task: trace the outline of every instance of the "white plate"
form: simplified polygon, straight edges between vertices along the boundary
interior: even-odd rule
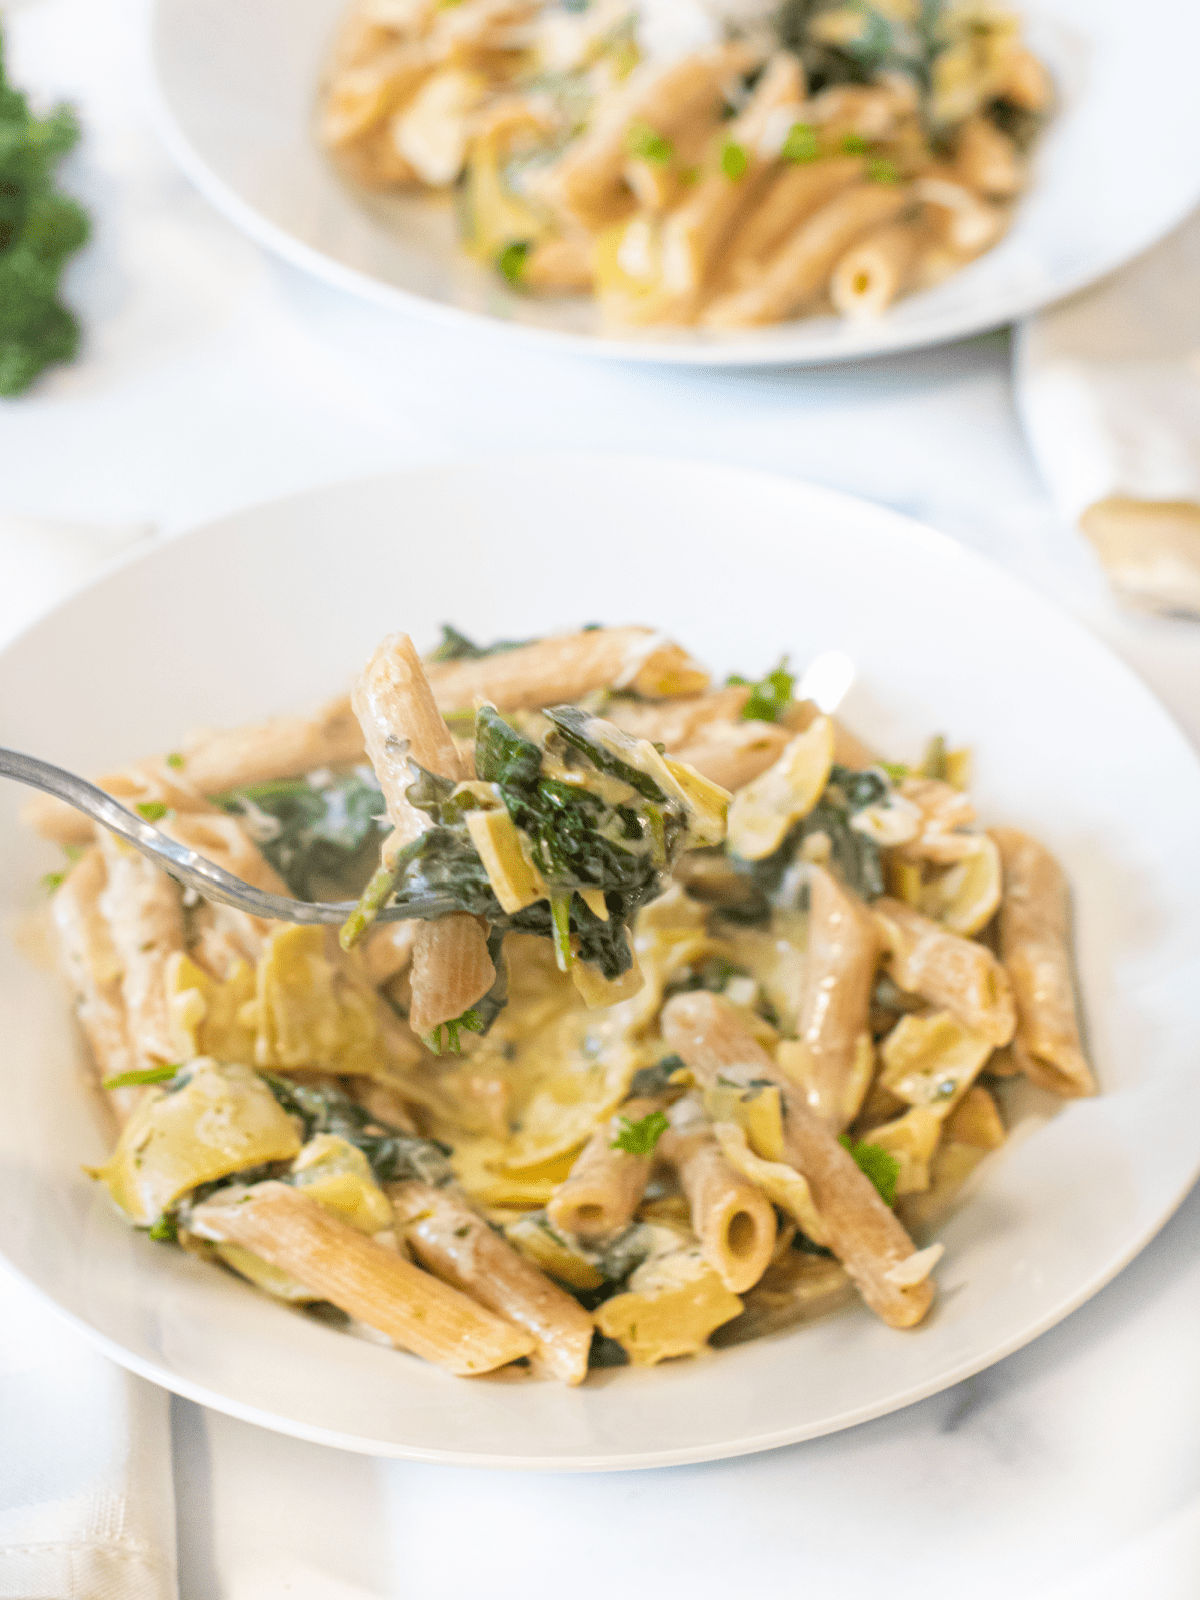
[[[924,346],[1001,325],[1080,288],[1121,264],[1165,234],[1200,199],[1200,97],[1194,93],[1194,63],[1200,56],[1200,7],[1171,0],[1141,0],[1135,18],[1125,0],[1026,0],[1031,42],[1055,73],[1063,104],[1038,151],[1034,184],[1003,244],[936,289],[904,300],[882,320],[850,325],[830,316],[730,334],[692,330],[604,335],[591,302],[542,300],[516,294],[456,249],[451,209],[421,201],[363,202],[341,185],[316,147],[312,132],[317,87],[343,0],[153,0],[151,48],[159,126],[175,159],[213,203],[260,243],[330,283],[410,316],[501,331],[547,348],[627,360],[720,365],[800,364],[833,361]]]
[[[79,1169],[106,1150],[96,1109],[81,1087],[65,999],[56,980],[5,938],[1,944],[0,1253],[118,1360],[159,1383],[238,1416],[320,1442],[431,1461],[569,1469],[647,1466],[747,1452],[828,1432],[913,1402],[991,1363],[1054,1324],[1104,1284],[1156,1232],[1193,1180],[1200,1158],[1200,828],[1200,766],[1162,708],[1104,647],[1005,573],[902,517],[832,492],[735,470],[622,458],[562,457],[443,466],[311,493],[234,516],[171,542],[80,592],[0,656],[0,740],[88,773],[172,744],[190,727],[254,719],[338,692],[384,633],[399,626],[430,642],[444,618],[479,636],[520,636],[584,620],[652,620],[697,650],[717,670],[763,671],[787,648],[799,664],[828,647],[848,651],[861,673],[845,709],[853,726],[897,757],[911,756],[936,729],[977,747],[977,799],[984,818],[1029,827],[1059,853],[1074,885],[1081,981],[1102,1097],[1069,1107],[997,1159],[979,1193],[947,1226],[937,1312],[920,1331],[896,1333],[858,1306],[809,1328],[652,1371],[616,1371],[575,1392],[550,1384],[453,1379],[413,1358],[323,1328],[225,1275],[131,1231]],[[0,910],[7,925],[33,904],[56,854],[18,829],[19,789],[0,784]]]

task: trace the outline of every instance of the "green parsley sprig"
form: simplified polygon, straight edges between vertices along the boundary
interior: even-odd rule
[[[635,1156],[646,1156],[653,1153],[659,1140],[669,1125],[669,1118],[660,1110],[655,1110],[636,1121],[620,1116],[616,1136],[610,1143],[610,1148],[618,1149]]]

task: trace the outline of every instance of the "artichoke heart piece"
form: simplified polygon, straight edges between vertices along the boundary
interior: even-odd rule
[[[243,1008],[254,1001],[256,988],[255,973],[248,963],[238,962],[224,981],[213,978],[181,951],[168,958],[165,975],[172,1040],[181,1059],[205,1056],[251,1064],[255,1061],[255,1031]]]
[[[947,1012],[941,1011],[922,1016],[906,1015],[894,1026],[881,1047],[882,1069],[879,1082],[894,1095],[914,1106],[930,1105],[943,1117],[955,1106],[992,1053],[993,1045],[987,1037],[968,1028]]]
[[[254,1060],[259,1067],[281,1070],[322,1067],[335,1073],[374,1076],[382,1072],[384,1056],[375,999],[366,986],[356,987],[325,955],[325,932],[319,927],[293,926],[276,929],[269,938],[257,972],[257,1035]]]
[[[392,1227],[394,1219],[392,1207],[385,1194],[375,1181],[365,1154],[346,1140],[333,1134],[319,1134],[306,1143],[295,1159],[292,1169],[293,1182],[326,1209],[360,1231],[371,1235]]]
[[[790,828],[813,810],[828,782],[834,758],[834,731],[831,717],[821,716],[789,742],[774,765],[735,794],[728,815],[728,846],[745,860],[762,860],[777,850]]]
[[[694,1354],[703,1348],[715,1329],[742,1313],[743,1301],[724,1286],[716,1272],[704,1261],[698,1242],[662,1225],[647,1224],[653,1238],[652,1255],[630,1275],[628,1290],[605,1302],[596,1313],[596,1323],[602,1333],[622,1345],[634,1366],[651,1366],[665,1359]]]
[[[548,896],[548,887],[524,848],[521,835],[506,810],[477,810],[466,813],[465,825],[486,872],[490,884],[504,912],[510,916]]]
[[[257,1074],[247,1066],[200,1058],[190,1064],[186,1080],[180,1088],[149,1090],[128,1122],[109,1161],[91,1173],[106,1185],[114,1201],[138,1226],[151,1226],[175,1201],[199,1185],[268,1162],[291,1160],[302,1147],[295,1125]]]
[[[561,1234],[550,1225],[543,1210],[513,1220],[505,1225],[504,1234],[514,1246],[545,1273],[572,1288],[586,1291],[598,1288],[603,1282],[603,1275],[591,1259],[572,1241]]]
[[[1003,887],[1003,872],[998,847],[988,835],[980,834],[970,853],[935,877],[921,892],[918,907],[923,913],[963,937],[974,935],[986,925],[999,906]]]
[[[704,1090],[703,1100],[705,1113],[711,1123],[734,1123],[741,1127],[754,1154],[768,1162],[779,1163],[784,1158],[781,1090],[777,1086],[767,1085],[748,1088],[719,1083]]]

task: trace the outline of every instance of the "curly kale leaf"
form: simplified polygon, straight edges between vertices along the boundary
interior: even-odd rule
[[[79,141],[79,127],[73,111],[63,105],[43,119],[32,115],[26,99],[6,79],[0,40],[0,396],[21,394],[49,364],[74,359],[80,339],[77,319],[58,298],[59,281],[68,258],[85,243],[89,235],[89,220],[77,202],[53,188],[58,161]]]
[[[366,1157],[379,1184],[414,1178],[438,1187],[453,1180],[448,1148],[441,1143],[390,1127],[354,1101],[341,1088],[330,1086],[320,1088],[299,1084],[274,1074],[262,1074],[280,1106],[303,1122],[305,1141],[323,1133],[334,1135],[357,1147]]]
[[[378,857],[386,801],[371,770],[362,766],[350,774],[310,776],[242,787],[215,798],[219,805],[242,819],[265,855],[299,899],[310,900],[332,897],[323,891],[332,888],[336,894],[357,894],[363,888]]]

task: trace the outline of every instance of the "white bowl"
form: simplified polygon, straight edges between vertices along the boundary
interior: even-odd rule
[[[980,814],[1037,832],[1060,856],[1074,886],[1080,980],[1101,1097],[1070,1105],[998,1154],[976,1196],[945,1227],[938,1305],[926,1327],[898,1334],[858,1305],[807,1328],[651,1371],[615,1370],[572,1392],[549,1383],[457,1380],[410,1357],[320,1326],[224,1274],[130,1230],[80,1168],[106,1151],[101,1119],[82,1085],[67,1004],[57,979],[9,937],[0,944],[3,1104],[0,1132],[0,1254],[115,1358],[154,1381],[240,1417],[319,1442],[430,1461],[561,1469],[649,1466],[747,1452],[832,1431],[920,1399],[990,1364],[1057,1322],[1110,1279],[1170,1215],[1200,1166],[1200,827],[1200,769],[1191,750],[1144,686],[1098,642],[1005,573],[905,518],[832,492],[736,470],[626,458],[565,457],[438,466],[316,492],[242,513],[172,541],[84,589],[0,655],[0,741],[88,773],[172,744],[198,723],[231,724],[303,705],[341,689],[384,632],[403,626],[427,642],[444,619],[477,636],[523,636],[586,620],[653,620],[724,671],[764,671],[785,648],[799,664],[828,647],[848,651],[860,674],[844,710],[852,726],[897,758],[912,757],[935,730],[975,746]],[[1,786],[0,912],[8,929],[41,900],[38,881],[56,855],[17,826],[21,790]]]
[[[1200,198],[1200,97],[1193,92],[1194,63],[1200,56],[1200,7],[1171,0],[1141,0],[1135,17],[1124,0],[1029,0],[1022,6],[1032,43],[1054,72],[1062,103],[1038,150],[1033,184],[1005,241],[935,290],[905,299],[881,319],[854,324],[827,316],[732,333],[692,330],[603,333],[594,305],[583,299],[549,300],[516,294],[457,248],[451,209],[424,201],[363,201],[342,185],[315,144],[313,128],[317,88],[344,0],[153,0],[150,44],[158,125],[173,156],[208,198],[246,232],[280,256],[334,285],[409,316],[501,332],[546,348],[627,360],[710,365],[761,365],[827,362],[925,346],[1000,325],[1081,288],[1149,246],[1176,224]]]

